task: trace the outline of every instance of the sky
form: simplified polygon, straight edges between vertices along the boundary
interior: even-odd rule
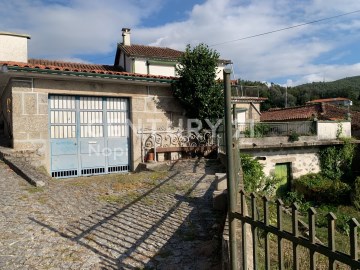
[[[193,46],[204,43],[220,53],[222,59],[227,59],[233,62],[233,78],[239,79],[272,82],[289,86],[316,81],[332,81],[341,78],[360,75],[360,11],[360,0],[186,0],[11,0],[0,0],[0,31],[22,33],[32,35],[29,44],[29,57],[101,64],[113,64],[117,45],[122,40],[121,31],[122,27],[131,28],[131,43],[138,44],[161,46],[184,50],[187,44]],[[247,37],[292,26],[339,15],[350,12],[356,12],[348,15],[258,37],[243,39]]]

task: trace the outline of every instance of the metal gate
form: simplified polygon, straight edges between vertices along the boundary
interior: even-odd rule
[[[127,125],[128,113],[128,100],[123,98],[92,97],[51,95],[49,98],[50,118],[51,169],[52,177],[62,178],[80,176],[102,174],[120,172],[125,172],[129,170],[129,129]]]

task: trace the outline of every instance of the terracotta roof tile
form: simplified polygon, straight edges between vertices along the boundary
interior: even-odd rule
[[[145,45],[139,45],[135,44],[129,45],[124,45],[120,43],[119,43],[118,47],[125,51],[125,53],[129,56],[133,56],[151,58],[164,59],[176,61],[177,60],[181,57],[184,52],[166,47],[149,46]],[[229,64],[232,62],[229,60],[219,59],[219,62],[225,64]]]
[[[321,112],[322,111],[321,106],[318,104],[312,104],[310,105],[300,106],[274,110],[270,110],[268,111],[262,112],[261,117],[261,121],[278,121],[305,120],[309,120],[313,118],[314,117],[318,117],[320,111]]]
[[[346,98],[336,97],[338,98],[332,98],[320,99],[312,100],[307,102],[308,104],[313,103],[323,103],[337,101],[350,101],[350,99]]]
[[[176,59],[180,58],[183,53],[184,52],[165,47],[158,47],[152,46],[138,45],[134,44],[129,46],[124,46],[126,45],[119,44],[120,47],[124,50],[127,55],[132,56],[140,56],[147,57],[160,58],[164,58],[174,60],[178,60]]]
[[[163,79],[172,80],[176,79],[175,77],[158,75],[151,75],[134,73],[124,72],[121,67],[107,65],[91,64],[80,63],[68,62],[57,61],[37,59],[29,59],[28,63],[18,62],[4,61],[0,61],[0,65],[15,66],[15,67],[28,68],[43,70],[52,70],[69,72],[82,73],[108,74],[111,75],[119,75],[133,77],[151,78],[158,79]]]
[[[294,107],[279,109],[273,109],[268,111],[262,112],[261,121],[280,121],[303,120],[309,120],[315,117],[321,120],[343,120],[347,119],[347,115],[348,111],[346,107],[338,107],[338,106],[325,103],[316,103],[312,104],[308,104],[303,106]],[[358,125],[360,128],[360,112],[350,111],[352,121],[352,125]]]

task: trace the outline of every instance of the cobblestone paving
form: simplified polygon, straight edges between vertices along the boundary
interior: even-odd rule
[[[61,180],[51,180],[45,188],[34,188],[18,176],[4,163],[0,162],[0,269],[215,269],[219,269],[218,233],[220,229],[219,220],[220,214],[212,210],[211,199],[215,172],[219,172],[223,169],[214,161],[201,159],[197,160],[177,162],[165,173],[149,172],[124,176],[107,176]]]

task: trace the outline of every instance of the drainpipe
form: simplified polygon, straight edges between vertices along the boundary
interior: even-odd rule
[[[233,139],[232,125],[231,102],[231,90],[230,77],[231,71],[228,69],[224,69],[223,73],[224,79],[225,106],[225,131],[226,145],[227,167],[227,178],[228,200],[228,208],[229,230],[230,257],[231,270],[239,270],[239,262],[237,254],[236,224],[236,220],[233,214],[236,210],[236,199],[237,197],[235,183],[235,168],[233,150],[234,152]]]

